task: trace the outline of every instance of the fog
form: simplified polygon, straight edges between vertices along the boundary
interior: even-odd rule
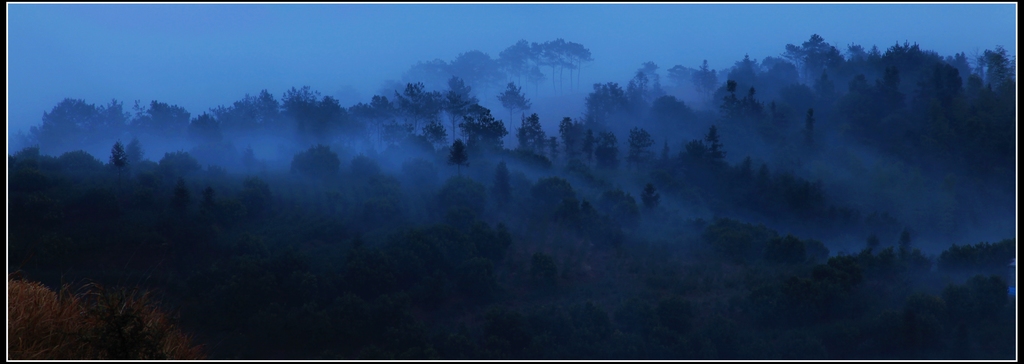
[[[708,4],[324,4],[178,5],[8,4],[8,265],[11,279],[35,279],[51,287],[87,280],[154,291],[216,359],[580,359],[1003,359],[1015,353],[1015,314],[1004,293],[1015,284],[1016,224],[1016,5]],[[113,353],[109,327],[88,338],[104,358],[137,358],[135,354]],[[62,358],[75,355],[29,353],[12,348],[13,358]],[[142,359],[189,357],[171,350]]]

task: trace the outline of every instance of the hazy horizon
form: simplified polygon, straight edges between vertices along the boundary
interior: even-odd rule
[[[251,4],[8,4],[8,135],[39,125],[41,116],[66,97],[100,105],[116,98],[129,110],[136,99],[145,105],[154,100],[184,107],[194,116],[266,89],[278,98],[287,88],[305,86],[337,98],[344,107],[367,101],[389,80],[398,80],[415,62],[439,59],[449,62],[465,51],[480,50],[493,58],[520,39],[541,43],[559,38],[583,44],[592,52],[594,61],[584,66],[576,96],[581,104],[593,83],[627,82],[642,62],[655,61],[661,73],[675,65],[697,68],[705,58],[713,69],[725,70],[746,55],[758,60],[783,53],[785,44],[799,44],[815,33],[844,52],[847,45],[878,46],[882,51],[896,43],[916,43],[943,56],[965,51],[969,55],[1000,45],[1016,57],[1015,4],[799,4],[658,4]],[[538,96],[524,87],[528,97],[547,98],[543,87]],[[484,95],[480,100],[491,103],[494,95]],[[562,116],[540,115],[547,120]]]

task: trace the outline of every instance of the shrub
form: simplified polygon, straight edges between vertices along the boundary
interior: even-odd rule
[[[56,293],[39,283],[8,277],[8,347],[9,359],[20,360],[110,360],[125,359],[148,360],[157,359],[196,360],[205,358],[199,347],[191,345],[191,338],[173,325],[165,314],[149,298],[147,294],[132,290],[107,290],[97,284],[90,285],[85,293],[73,295],[66,286]]]

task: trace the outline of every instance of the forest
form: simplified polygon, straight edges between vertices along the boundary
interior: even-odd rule
[[[923,359],[1016,359],[1016,267],[1016,58],[1002,47],[944,56],[907,41],[883,48],[851,44],[843,51],[816,34],[761,60],[746,56],[720,71],[704,63],[662,69],[652,61],[622,72],[627,81],[579,85],[582,64],[596,61],[584,45],[560,39],[538,43],[519,40],[494,58],[474,49],[453,59],[420,62],[369,100],[348,106],[305,85],[275,95],[266,89],[198,114],[164,101],[95,103],[67,97],[26,133],[8,136],[8,312],[39,306],[45,311],[9,317],[9,359],[710,359]],[[549,92],[588,89],[581,115],[538,114],[539,89]],[[57,322],[49,335],[34,320]]]

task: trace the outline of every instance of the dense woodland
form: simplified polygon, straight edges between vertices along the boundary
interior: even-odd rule
[[[1016,299],[1007,293],[1015,274],[1008,265],[1016,255],[1016,99],[1015,58],[1000,47],[977,54],[943,56],[906,42],[883,49],[849,45],[844,52],[817,35],[760,61],[746,56],[726,70],[677,65],[666,70],[664,85],[657,64],[645,62],[625,81],[593,84],[582,115],[539,115],[530,111],[540,89],[578,89],[581,64],[594,61],[585,46],[560,39],[543,43],[520,41],[493,58],[479,51],[411,66],[405,82],[348,108],[308,87],[290,88],[278,97],[265,90],[197,115],[166,102],[93,104],[70,98],[59,103],[28,133],[10,137],[17,150],[8,157],[8,271],[53,287],[88,283],[147,290],[212,359],[1015,359]],[[505,110],[491,110],[481,104],[500,104]]]

